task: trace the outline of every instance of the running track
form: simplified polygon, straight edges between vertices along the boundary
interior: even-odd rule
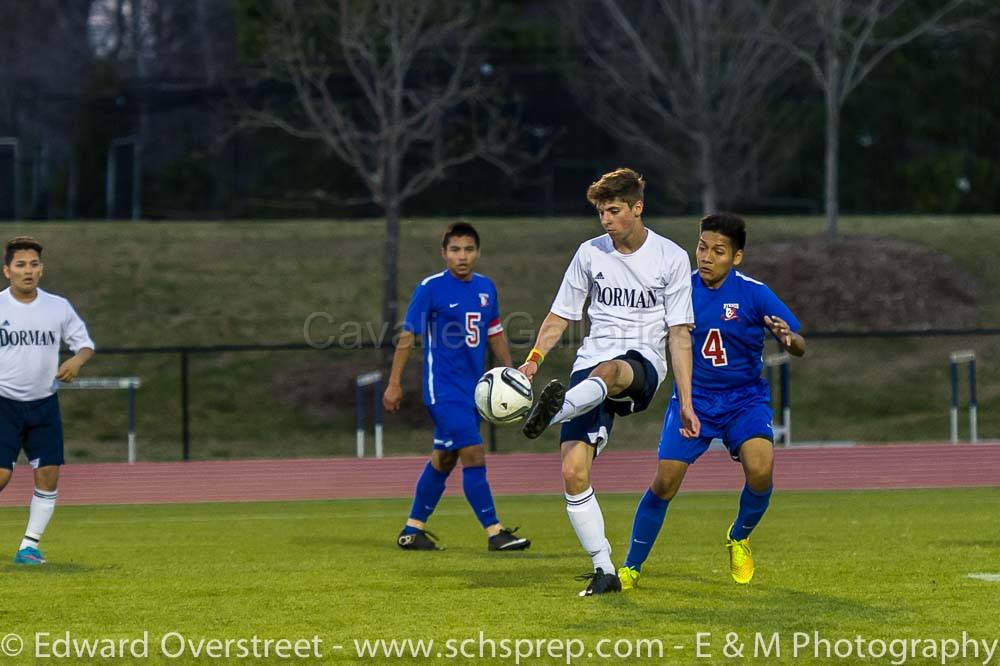
[[[409,497],[427,456],[404,456],[380,460],[345,458],[212,461],[180,463],[117,463],[68,465],[62,469],[59,504],[129,504]],[[811,490],[1000,486],[1000,441],[981,444],[910,444],[776,449],[775,487],[786,490]],[[489,458],[489,478],[495,494],[562,494],[559,455],[554,453],[495,454]],[[652,477],[657,462],[653,451],[606,451],[594,465],[594,487],[602,492],[642,492]],[[685,491],[739,490],[743,482],[740,466],[722,452],[710,451],[690,468],[684,483]],[[9,486],[0,495],[0,506],[24,506],[31,494],[33,478],[26,467],[18,467]],[[461,494],[461,482],[451,481],[447,493]]]

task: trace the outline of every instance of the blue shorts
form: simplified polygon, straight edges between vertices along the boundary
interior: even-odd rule
[[[445,403],[439,403],[427,406],[434,424],[434,449],[452,451],[471,446],[482,444],[483,440],[480,433],[480,417],[473,403],[466,404],[453,402]]]
[[[63,432],[57,393],[43,399],[30,401],[18,401],[0,397],[0,468],[12,469],[22,447],[30,464],[35,468],[53,465],[62,465],[64,460]]]
[[[681,426],[679,402],[675,394],[670,402],[665,418],[658,449],[658,459],[663,460],[677,460],[691,464],[707,450],[714,438],[720,438],[734,460],[739,460],[738,451],[743,443],[753,438],[762,438],[773,442],[772,410],[770,404],[770,388],[762,378],[759,382],[732,391],[719,391],[693,390],[693,406],[701,424],[700,436],[696,438],[684,438],[679,431]]]
[[[630,350],[624,354],[613,359],[630,360],[639,364],[643,373],[642,382],[631,395],[625,396],[610,397],[593,409],[562,424],[560,438],[560,443],[572,441],[584,441],[595,447],[596,456],[608,442],[613,425],[615,415],[624,416],[645,410],[649,405],[659,385],[659,380],[655,367],[637,351]],[[571,373],[569,389],[587,379],[596,366]]]

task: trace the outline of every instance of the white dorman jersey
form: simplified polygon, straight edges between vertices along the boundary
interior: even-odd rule
[[[650,230],[642,247],[630,254],[623,254],[614,249],[612,238],[606,234],[582,243],[567,270],[551,309],[554,314],[569,320],[580,320],[586,298],[591,296],[587,312],[592,326],[577,355],[572,371],[588,368],[634,349],[654,365],[661,383],[667,375],[665,348],[668,327],[694,323],[691,294],[691,264],[687,253],[672,241]]]
[[[0,292],[0,396],[17,401],[27,401],[45,398],[53,394],[60,344],[63,339],[75,354],[82,348],[95,348],[84,323],[66,299],[39,289],[35,300],[26,304],[15,299],[9,288]]]

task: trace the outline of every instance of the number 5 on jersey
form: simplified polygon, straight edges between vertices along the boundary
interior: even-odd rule
[[[726,350],[724,346],[720,329],[714,328],[709,330],[701,351],[703,358],[710,360],[714,367],[726,366],[728,363]]]
[[[480,333],[479,322],[481,318],[481,313],[475,312],[468,312],[465,317],[466,321],[466,336],[465,340],[468,347],[476,348],[479,344],[480,338]]]

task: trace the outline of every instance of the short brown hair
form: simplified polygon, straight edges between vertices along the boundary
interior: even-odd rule
[[[35,250],[41,258],[43,247],[35,238],[27,236],[19,236],[9,240],[6,244],[4,259],[4,265],[10,265],[15,253],[20,250]]]
[[[461,221],[450,224],[442,236],[442,248],[446,249],[451,238],[467,236],[473,238],[477,249],[480,247],[480,240],[479,235],[475,228],[469,223]]]
[[[605,174],[597,181],[591,184],[587,191],[587,200],[595,206],[599,203],[620,199],[632,206],[643,198],[645,181],[640,174],[629,168],[620,168]]]

